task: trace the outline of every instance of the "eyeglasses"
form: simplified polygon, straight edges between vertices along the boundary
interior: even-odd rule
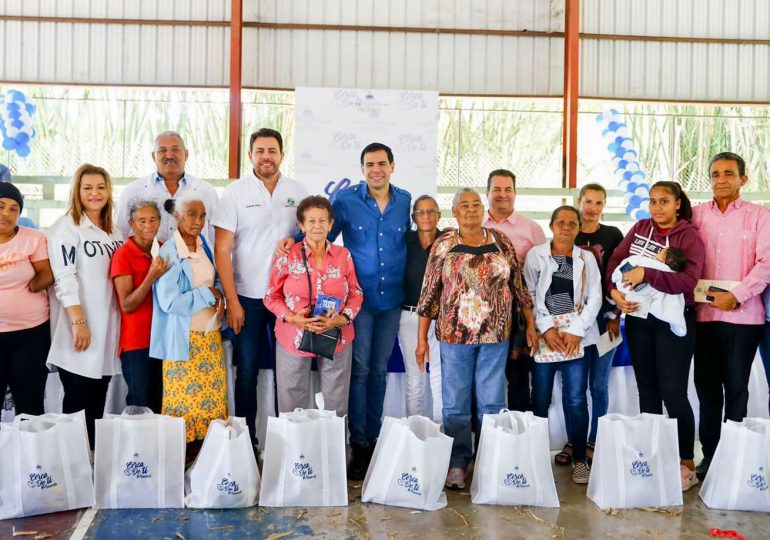
[[[415,217],[429,216],[431,217],[439,214],[439,210],[430,209],[428,210],[416,210],[411,214]]]

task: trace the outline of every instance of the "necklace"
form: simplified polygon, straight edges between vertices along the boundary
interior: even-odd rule
[[[479,247],[486,244],[487,242],[487,230],[486,228],[482,228],[483,234],[482,241],[476,245],[474,246],[468,243],[464,243],[462,239],[462,237],[459,231],[459,228],[457,231],[458,241],[461,245],[462,244],[468,245],[472,247]]]

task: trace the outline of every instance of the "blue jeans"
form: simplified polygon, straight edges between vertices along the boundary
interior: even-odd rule
[[[123,376],[128,388],[128,392],[126,400],[127,405],[132,406],[149,407],[155,414],[161,414],[162,400],[162,361],[149,356],[149,349],[137,349],[139,350],[123,351],[120,356]]]
[[[473,453],[472,438],[472,415],[471,402],[474,395],[476,400],[476,413],[478,425],[482,423],[483,415],[498,413],[506,405],[505,382],[505,371],[509,342],[504,342],[493,344],[473,345],[440,343],[442,376],[443,422],[446,434],[454,439],[450,461],[450,468],[467,468]]]
[[[596,439],[599,418],[607,413],[609,400],[608,395],[608,389],[609,377],[616,348],[612,349],[599,358],[595,344],[585,348],[585,357],[588,364],[589,376],[589,385],[592,401],[590,427],[588,442],[594,444]],[[568,412],[566,386],[563,386],[562,403],[567,431],[569,434],[569,416]],[[604,325],[600,324],[600,332],[603,333],[606,326],[606,320]]]
[[[533,362],[532,370],[533,384],[532,398],[534,415],[547,418],[552,396],[554,379],[556,371],[561,371],[565,405],[565,420],[568,438],[573,446],[573,455],[576,460],[585,459],[589,418],[586,395],[588,376],[588,363],[586,355],[578,359],[564,362],[544,363]]]
[[[234,390],[235,412],[236,416],[245,418],[252,439],[256,440],[255,420],[257,412],[257,379],[260,367],[260,359],[264,358],[263,367],[275,367],[275,344],[274,339],[275,317],[264,305],[263,300],[246,297],[238,295],[239,300],[245,312],[245,323],[239,334],[235,335],[233,362],[236,368]]]
[[[355,338],[353,342],[353,357],[349,401],[349,425],[351,445],[363,447],[373,446],[378,438],[381,427],[387,376],[387,364],[394,347],[401,314],[401,307],[379,311],[367,311],[361,310],[354,320]]]
[[[770,385],[770,322],[766,321],[763,329],[763,333],[759,343],[759,349],[765,372],[769,387]]]

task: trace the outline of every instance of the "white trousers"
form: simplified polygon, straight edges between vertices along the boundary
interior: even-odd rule
[[[426,379],[427,373],[420,370],[417,364],[415,352],[417,345],[419,318],[417,313],[403,310],[401,314],[398,338],[405,365],[406,384],[404,393],[407,416],[418,415],[426,415],[425,407]],[[442,424],[441,373],[440,348],[435,333],[435,321],[431,321],[428,337],[430,365],[429,382],[432,401],[432,409],[427,415],[431,416],[434,422]]]

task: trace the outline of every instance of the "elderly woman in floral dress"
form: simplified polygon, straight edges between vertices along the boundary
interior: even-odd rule
[[[461,489],[465,487],[465,472],[473,453],[471,405],[472,396],[476,396],[478,425],[485,413],[496,413],[505,406],[505,370],[511,327],[514,294],[518,299],[526,322],[526,339],[531,348],[537,341],[531,308],[532,303],[515,256],[514,248],[507,236],[495,230],[481,227],[484,207],[479,194],[469,188],[463,188],[454,196],[452,212],[458,223],[458,229],[446,233],[436,240],[430,254],[417,311],[420,317],[416,355],[419,365],[429,360],[428,330],[432,319],[436,319],[436,333],[440,343],[443,405],[443,422],[447,435],[454,438],[446,487]]]

